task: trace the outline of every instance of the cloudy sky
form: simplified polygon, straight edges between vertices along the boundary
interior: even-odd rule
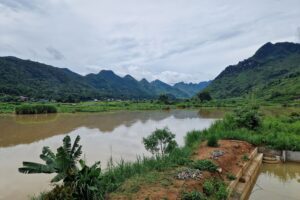
[[[228,65],[233,64],[250,56],[262,45],[269,41],[274,42],[283,41],[300,42],[300,0],[253,0],[249,1],[233,0],[0,0],[0,56],[6,56],[10,55],[46,63],[59,67],[66,67],[80,74],[97,73],[103,69],[110,69],[121,75],[130,74],[138,79],[145,78],[153,80],[158,78],[171,84],[179,81],[196,82],[212,79]]]

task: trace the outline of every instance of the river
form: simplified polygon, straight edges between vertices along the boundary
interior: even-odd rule
[[[36,115],[18,116],[14,115],[0,116],[0,200],[12,199],[16,200],[29,198],[31,196],[50,189],[50,184],[51,175],[37,174],[22,174],[18,172],[18,167],[22,167],[22,161],[28,161],[41,162],[39,156],[43,146],[49,146],[52,150],[61,145],[63,137],[68,134],[73,139],[79,134],[81,138],[80,144],[83,146],[84,158],[89,165],[97,161],[101,161],[101,165],[104,169],[111,156],[116,161],[123,159],[127,161],[131,161],[135,160],[137,155],[150,155],[145,150],[142,143],[142,138],[148,135],[157,128],[161,128],[168,127],[172,132],[176,134],[176,139],[179,145],[183,145],[185,136],[187,132],[195,129],[200,130],[207,128],[221,115],[217,112],[213,112],[190,110],[173,110],[169,111],[136,111],[134,112],[124,111],[108,113],[86,114],[64,114]]]

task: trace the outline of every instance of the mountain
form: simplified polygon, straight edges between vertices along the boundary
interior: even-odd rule
[[[144,89],[137,80],[135,80],[132,76],[128,75],[124,76],[123,78],[115,74],[113,71],[109,70],[102,70],[100,73],[96,74],[88,74],[85,78],[86,82],[88,83],[98,90],[104,91],[110,94],[110,96],[118,98],[126,99],[137,98],[154,98],[155,96],[151,91]]]
[[[85,82],[83,77],[67,69],[59,68],[54,67],[36,62],[21,59],[13,57],[0,57],[0,94],[5,94],[15,96],[20,96],[20,95],[42,99],[47,99],[68,100],[69,96],[79,96],[83,100],[92,96],[98,96],[102,94],[98,92],[92,87]]]
[[[170,94],[177,98],[189,98],[189,95],[185,92],[171,86],[159,80],[155,80],[150,83],[150,85],[154,88],[154,92],[157,94],[161,94],[165,93],[166,94]]]
[[[186,93],[191,97],[193,96],[204,89],[209,85],[211,81],[202,81],[204,82],[196,83],[186,83],[182,82],[176,83],[173,87],[185,92]]]
[[[121,99],[153,99],[163,93],[178,98],[187,98],[191,96],[191,92],[187,92],[176,87],[167,84],[161,81],[157,80],[149,82],[145,79],[138,81],[129,75],[122,77],[118,76],[112,70],[103,70],[96,74],[89,74],[85,76],[82,76],[71,71],[65,68],[59,68],[33,61],[20,59],[15,57],[0,57],[0,98],[6,95],[15,96],[24,96],[37,99],[43,99],[72,102],[72,101],[110,98]]]
[[[262,98],[268,100],[285,100],[300,99],[300,44],[285,42],[273,44],[271,43],[267,43],[257,50],[253,56],[235,65],[231,65],[225,68],[212,82],[207,88],[211,93],[214,98],[224,98],[241,97],[252,94],[259,98]]]

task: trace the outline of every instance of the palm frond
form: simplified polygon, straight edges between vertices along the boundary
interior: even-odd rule
[[[68,154],[72,153],[71,152],[71,139],[69,135],[68,135],[64,137],[63,142],[63,147]]]
[[[77,147],[79,147],[80,136],[78,135],[75,139],[74,143],[73,144],[72,150],[71,151],[71,155],[73,155],[76,150]]]
[[[66,177],[66,174],[62,173],[58,173],[53,179],[51,179],[52,184],[54,182],[58,182],[62,180]]]
[[[19,168],[19,172],[27,174],[40,173],[54,173],[55,171],[55,169],[47,165],[31,162],[23,162],[23,167]]]
[[[82,148],[81,144],[75,152],[73,156],[74,160],[75,160],[79,159],[82,153],[81,148],[82,150]]]
[[[42,154],[48,155],[52,158],[55,159],[55,155],[48,146],[44,147],[43,146]]]

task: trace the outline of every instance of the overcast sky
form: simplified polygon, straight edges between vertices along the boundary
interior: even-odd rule
[[[145,78],[149,80],[160,79],[169,83],[173,83],[181,81],[190,82],[197,82],[212,79],[216,76],[228,65],[236,63],[251,56],[260,46],[269,41],[273,42],[284,41],[298,42],[300,38],[300,0],[254,0],[248,1],[234,0],[96,0],[0,0],[0,56],[15,56],[45,63],[59,67],[66,67],[80,74],[97,73],[103,69],[110,69],[121,75],[130,74],[138,79]]]

